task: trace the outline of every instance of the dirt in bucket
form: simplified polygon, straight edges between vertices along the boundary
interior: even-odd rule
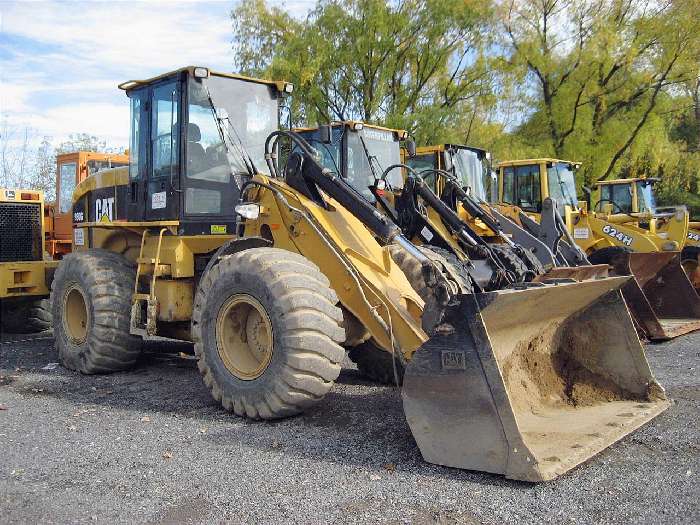
[[[562,330],[561,323],[553,323],[527,341],[521,341],[503,363],[501,368],[512,406],[517,411],[526,411],[536,414],[542,414],[553,408],[588,406],[611,401],[635,399],[637,397],[616,385],[612,380],[592,371],[583,364],[586,353],[594,352],[589,338],[581,337]]]

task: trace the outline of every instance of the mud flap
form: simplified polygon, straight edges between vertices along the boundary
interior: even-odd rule
[[[613,257],[610,263],[616,275],[634,275],[634,281],[627,284],[623,290],[623,294],[639,328],[645,336],[652,340],[670,339],[689,332],[700,329],[700,297],[680,264],[680,256],[678,252],[658,252],[654,253],[621,253]]]
[[[407,421],[425,460],[434,464],[504,474],[509,478],[535,482],[549,480],[580,464],[659,414],[669,406],[663,390],[653,377],[620,290],[627,278],[613,278],[518,290],[507,290],[463,296],[448,308],[429,340],[416,351],[406,370],[402,394]]]

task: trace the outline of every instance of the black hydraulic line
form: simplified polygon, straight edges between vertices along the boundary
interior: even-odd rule
[[[361,195],[345,180],[319,164],[314,157],[310,146],[306,140],[295,132],[285,131],[276,131],[267,138],[265,145],[266,155],[272,173],[278,174],[274,164],[273,141],[278,137],[287,137],[299,147],[300,151],[292,153],[287,163],[287,168],[284,179],[293,187],[320,204],[327,204],[323,202],[319,202],[319,198],[323,199],[322,195],[313,189],[319,189],[332,198],[358,218],[371,232],[381,240],[383,244],[389,244],[402,234],[400,228],[379,211]],[[300,186],[301,181],[304,185]]]
[[[494,271],[491,280],[491,286],[497,287],[499,282],[505,279],[509,284],[513,284],[516,280],[500,259],[500,255],[492,249],[490,245],[481,237],[466,223],[462,221],[454,210],[439,198],[427,185],[423,179],[425,172],[418,173],[410,167],[404,164],[394,164],[386,169],[381,176],[384,181],[390,170],[398,168],[406,169],[408,173],[401,197],[415,200],[416,196],[420,197],[424,203],[434,209],[450,232],[465,245],[467,252],[473,250],[479,258],[489,259]]]

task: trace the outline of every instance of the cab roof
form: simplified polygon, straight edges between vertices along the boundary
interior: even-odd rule
[[[347,126],[355,130],[358,125],[362,128],[369,128],[396,133],[400,139],[407,138],[409,133],[405,130],[397,129],[385,127],[373,124],[369,124],[359,121],[348,120],[346,121],[333,121],[328,124],[331,126]],[[311,126],[309,127],[302,127],[296,128],[293,130],[299,132],[310,131],[314,131],[318,129],[318,126]]]
[[[549,162],[554,163],[560,163],[573,164],[577,166],[581,166],[581,162],[560,159],[550,158],[546,158],[541,158],[526,159],[516,160],[510,160],[502,161],[496,164],[497,168],[509,166],[521,166],[525,165],[545,163]]]
[[[604,185],[619,184],[627,184],[642,181],[647,181],[653,183],[657,181],[657,179],[651,178],[639,177],[634,178],[629,178],[608,180],[598,181],[595,184],[598,186]]]
[[[227,73],[217,72],[203,66],[186,66],[151,78],[140,80],[129,80],[119,84],[118,88],[127,92],[142,86],[150,84],[159,80],[185,72],[194,75],[194,69],[205,69],[212,75],[235,79],[273,86],[280,92],[285,92],[288,88],[286,86],[294,86],[290,83],[285,81],[278,81],[259,79],[245,76],[233,73]]]
[[[484,153],[488,153],[486,149],[475,146],[466,145],[462,144],[450,143],[445,143],[443,144],[431,145],[418,147],[417,150],[418,153],[434,152],[441,152],[446,150],[450,148],[462,149]]]

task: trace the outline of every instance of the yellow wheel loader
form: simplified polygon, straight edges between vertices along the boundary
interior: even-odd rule
[[[663,217],[671,223],[666,227],[667,234],[660,236],[637,222],[641,219],[610,202],[600,202],[601,211],[589,210],[588,202],[577,202],[574,171],[579,167],[576,163],[554,159],[530,159],[498,163],[498,200],[503,213],[559,252],[566,255],[571,265],[577,264],[576,252],[582,251],[592,264],[609,264],[614,274],[635,276],[624,288],[624,296],[638,326],[645,336],[653,340],[669,339],[700,328],[700,299],[680,264],[679,242],[672,239],[683,238],[687,230],[688,218],[686,210],[677,210]]]
[[[138,358],[140,338],[161,335],[194,341],[199,370],[213,397],[231,412],[255,419],[273,419],[297,414],[321,401],[337,377],[346,347],[381,353],[405,368],[402,395],[407,421],[425,459],[438,464],[504,474],[511,478],[532,481],[550,480],[586,460],[666,409],[670,404],[650,370],[619,291],[628,277],[477,293],[473,281],[446,261],[417,248],[346,180],[321,167],[309,145],[294,132],[278,132],[280,101],[291,85],[214,72],[202,67],[187,67],[152,79],[121,84],[131,101],[130,168],[103,171],[84,180],[74,191],[73,211],[83,211],[83,220],[74,224],[74,251],[61,261],[52,284],[53,321],[59,357],[65,366],[88,374],[126,369]],[[292,140],[297,147],[280,167],[277,160],[281,140]]]
[[[655,235],[652,239],[662,250],[669,244],[677,249],[681,249],[681,265],[696,289],[700,289],[700,269],[698,263],[700,255],[700,223],[689,223],[689,215],[685,206],[675,206],[657,207],[654,191],[654,184],[659,180],[655,178],[630,178],[597,182],[596,187],[599,199],[592,208],[597,211],[605,210],[609,213],[621,215],[629,220],[626,224],[644,229]]]
[[[454,144],[442,144],[417,148],[415,155],[405,155],[407,164],[421,173],[427,184],[452,209],[456,211],[460,218],[471,230],[491,244],[499,245],[518,246],[517,250],[524,264],[537,275],[536,280],[560,278],[571,278],[577,280],[608,277],[608,265],[591,265],[582,250],[572,249],[566,242],[560,243],[562,233],[551,241],[544,242],[524,228],[503,214],[489,203],[497,199],[497,178],[492,169],[490,153],[482,149],[470,146]],[[540,264],[533,264],[533,255]]]
[[[42,332],[51,328],[50,306],[48,301],[50,281],[58,262],[47,261],[44,250],[44,197],[41,191],[14,189],[0,189],[0,327],[3,332],[18,333]]]

